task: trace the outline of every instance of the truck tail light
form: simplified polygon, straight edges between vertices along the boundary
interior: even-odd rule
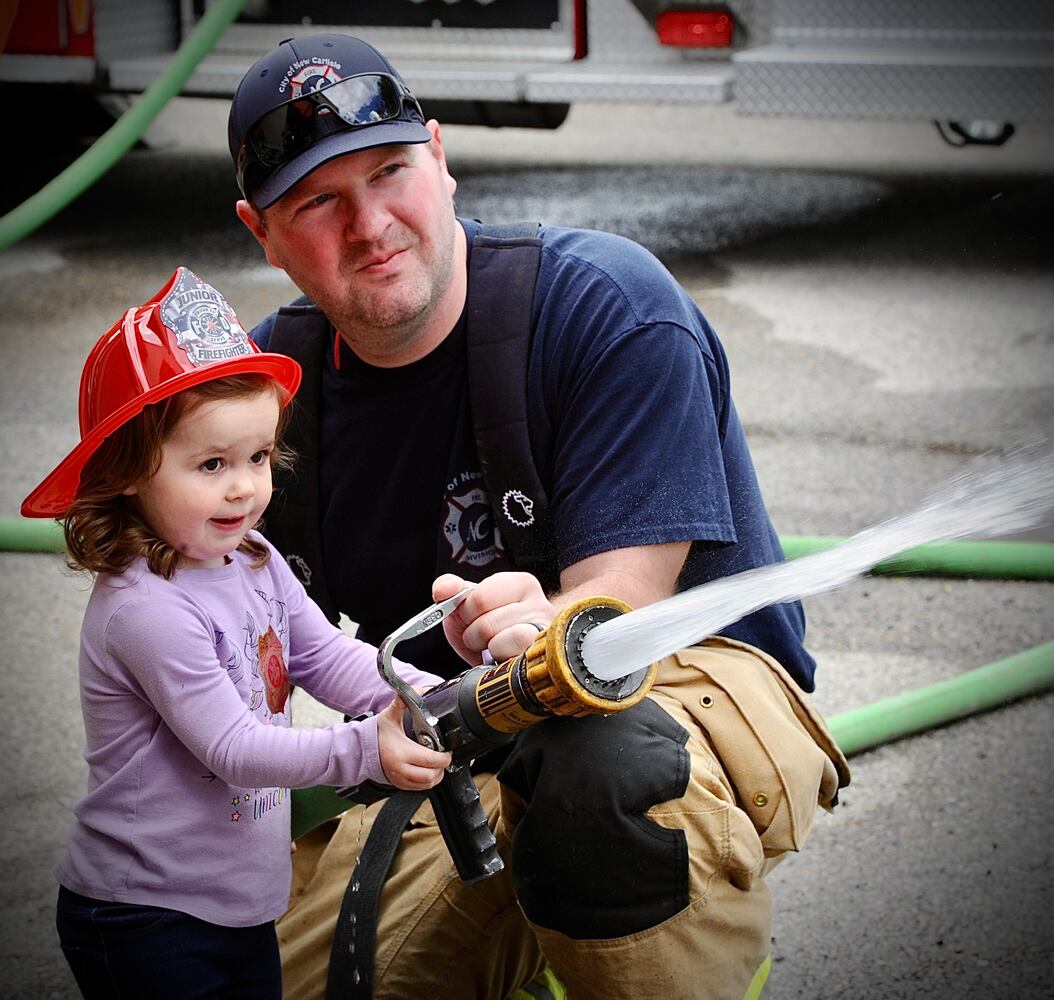
[[[732,43],[733,27],[733,18],[726,10],[667,11],[660,14],[656,21],[656,31],[661,44],[678,47],[715,48],[730,47]]]
[[[573,26],[574,48],[573,60],[584,59],[588,52],[588,38],[587,5],[586,0],[575,0],[573,7]]]
[[[32,2],[13,3],[3,2],[5,10],[0,22],[7,18],[8,33],[0,48],[3,52],[22,55],[43,55],[91,57],[94,53],[93,4],[88,0],[64,0],[60,3],[32,0]]]

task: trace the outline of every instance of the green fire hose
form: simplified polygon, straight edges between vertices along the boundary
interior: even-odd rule
[[[174,55],[172,61],[163,74],[151,84],[117,122],[71,165],[32,196],[0,219],[0,251],[11,246],[39,227],[64,208],[94,183],[132,148],[170,99],[178,94],[201,60],[211,51],[219,37],[240,12],[246,0],[215,0],[207,6],[203,16]]]
[[[846,755],[858,753],[978,713],[1043,690],[1054,685],[1054,642],[1049,642],[949,679],[906,692],[832,717],[829,722],[833,735]]]
[[[973,541],[969,542],[936,542],[924,544],[904,552],[874,567],[872,573],[893,575],[926,574],[943,576],[1029,580],[1054,580],[1054,544],[1011,541]],[[795,558],[834,547],[845,539],[834,537],[784,536],[781,540],[787,558]]]
[[[1041,542],[965,541],[924,544],[909,550],[873,568],[871,572],[889,574],[924,574],[942,576],[1054,581],[1054,543]],[[61,526],[55,521],[0,516],[0,551],[41,552],[63,552],[64,548]],[[794,558],[834,546],[845,539],[834,537],[784,536],[780,539],[788,558]]]

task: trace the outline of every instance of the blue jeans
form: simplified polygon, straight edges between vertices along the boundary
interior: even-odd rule
[[[207,1000],[282,1000],[280,961],[273,921],[252,927],[234,928],[212,924],[179,911],[149,906],[110,902],[85,897],[60,887],[57,908],[57,927],[62,948],[85,1000]]]

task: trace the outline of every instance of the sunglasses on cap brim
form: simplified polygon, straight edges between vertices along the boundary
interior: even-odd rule
[[[239,187],[248,195],[245,174],[254,166],[263,167],[263,176],[268,175],[330,135],[347,130],[394,120],[403,116],[405,104],[409,103],[423,122],[424,116],[418,102],[401,81],[387,74],[377,73],[350,77],[281,105],[263,116],[249,128],[239,151],[237,169]]]

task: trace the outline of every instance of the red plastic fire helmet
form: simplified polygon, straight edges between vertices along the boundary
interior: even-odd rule
[[[98,340],[86,360],[81,377],[79,403],[80,442],[22,503],[21,514],[27,517],[62,517],[75,499],[84,465],[107,437],[147,406],[196,385],[234,374],[257,373],[270,377],[292,397],[301,381],[300,365],[287,356],[262,352],[251,342],[233,310],[220,293],[185,267],[179,267],[165,285],[145,304],[132,308]]]

